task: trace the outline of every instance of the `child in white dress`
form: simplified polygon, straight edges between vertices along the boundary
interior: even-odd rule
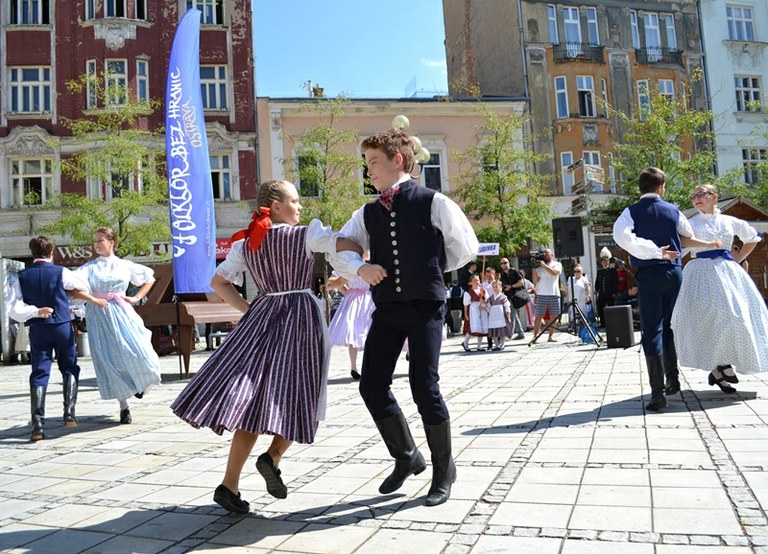
[[[506,338],[511,338],[512,335],[510,327],[511,315],[511,305],[506,295],[502,293],[502,289],[501,282],[497,280],[492,283],[492,294],[487,302],[488,312],[488,337],[493,340],[493,350],[498,351],[503,350]]]

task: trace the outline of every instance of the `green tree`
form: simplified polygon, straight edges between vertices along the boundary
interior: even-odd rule
[[[349,219],[353,211],[361,206],[362,184],[359,175],[364,162],[355,150],[359,137],[358,130],[339,128],[338,124],[349,101],[341,96],[336,98],[324,98],[305,104],[302,109],[322,117],[318,124],[300,133],[286,137],[293,147],[294,155],[283,160],[288,172],[296,182],[304,209],[301,218],[303,224],[315,218],[337,230]]]
[[[525,132],[528,124],[526,117],[514,112],[500,113],[487,104],[479,101],[477,110],[484,117],[477,144],[465,151],[455,154],[461,170],[455,181],[456,185],[452,195],[462,206],[468,217],[477,223],[476,232],[480,242],[500,242],[500,252],[504,255],[513,255],[531,239],[539,243],[548,243],[551,238],[552,205],[546,198],[549,176],[536,174],[533,168],[537,162],[546,159],[547,155],[534,153]]]
[[[674,96],[663,94],[654,85],[641,91],[638,111],[628,114],[607,106],[610,116],[617,121],[623,137],[613,145],[612,164],[618,177],[614,185],[617,194],[593,206],[592,218],[595,223],[611,224],[622,210],[636,201],[639,195],[638,178],[643,169],[652,166],[662,169],[667,176],[666,200],[683,208],[690,206],[690,195],[696,185],[706,182],[731,190],[735,185],[731,178],[720,179],[714,173],[716,157],[712,149],[713,139],[712,127],[713,115],[709,110],[696,110],[691,107],[690,81]],[[701,78],[699,74],[693,74],[692,83]]]
[[[111,227],[115,230],[121,255],[140,255],[150,253],[153,243],[170,240],[163,129],[146,129],[147,117],[161,105],[155,100],[139,100],[130,94],[127,86],[109,78],[109,74],[82,76],[67,83],[68,90],[75,94],[86,92],[92,108],[90,113],[81,119],[62,121],[66,128],[71,132],[76,151],[72,156],[61,160],[61,173],[78,182],[84,182],[95,189],[93,196],[69,193],[60,194],[51,199],[48,205],[58,211],[58,219],[41,227],[39,231],[71,238],[73,243],[84,245],[92,241],[93,231],[100,227]],[[102,198],[102,190],[112,199],[105,202]]]

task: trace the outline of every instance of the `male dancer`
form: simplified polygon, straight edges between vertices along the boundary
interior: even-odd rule
[[[640,200],[624,210],[614,224],[613,235],[615,242],[630,254],[631,265],[637,269],[637,279],[641,293],[638,300],[642,333],[642,345],[645,356],[651,389],[651,398],[646,406],[646,410],[657,411],[667,406],[666,395],[676,394],[680,389],[677,359],[672,328],[670,322],[682,279],[681,264],[679,258],[682,246],[698,246],[707,247],[713,244],[696,240],[689,222],[676,206],[661,200],[665,193],[666,176],[661,169],[650,167],[642,171],[639,177]]]
[[[52,363],[52,354],[55,349],[59,368],[63,376],[64,418],[65,426],[77,426],[75,410],[80,369],[77,363],[76,347],[67,291],[77,289],[87,292],[88,286],[69,270],[52,265],[54,243],[44,235],[30,239],[29,247],[34,258],[32,266],[20,272],[17,280],[9,290],[7,299],[11,317],[29,327],[31,364],[30,385],[32,428],[31,441],[44,440],[45,397]]]
[[[358,275],[371,284],[375,310],[364,353],[360,393],[395,463],[394,471],[384,481],[378,490],[383,494],[392,493],[401,487],[407,477],[425,470],[426,464],[413,439],[405,417],[391,391],[392,376],[405,339],[408,339],[410,356],[409,377],[412,395],[423,421],[433,467],[432,483],[425,502],[427,506],[442,504],[449,498],[456,471],[451,452],[451,434],[449,414],[439,388],[438,364],[445,310],[444,272],[461,267],[476,256],[479,244],[470,224],[458,205],[446,197],[414,182],[409,174],[414,164],[413,145],[408,135],[401,131],[392,130],[374,135],[363,141],[362,148],[372,183],[381,194],[379,200],[367,204],[355,212],[340,233],[371,252],[369,265],[347,253],[332,256],[332,263],[345,277]]]

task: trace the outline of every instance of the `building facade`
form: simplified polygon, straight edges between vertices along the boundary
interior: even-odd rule
[[[475,83],[483,95],[519,95],[529,98],[536,150],[551,156],[538,167],[539,173],[552,175],[551,190],[554,196],[572,196],[575,174],[564,170],[582,158],[586,164],[601,166],[609,178],[616,179],[609,161],[613,145],[622,132],[619,123],[612,118],[606,104],[621,112],[635,114],[649,101],[648,92],[652,86],[664,94],[675,95],[703,61],[695,1],[687,0],[678,2],[626,1],[565,1],[556,4],[538,0],[444,0],[448,78],[452,94],[458,93],[457,83]],[[696,86],[692,92],[694,106],[704,108],[706,104],[703,86]],[[607,184],[594,193],[611,193],[611,186]]]
[[[189,7],[201,10],[200,64],[202,89],[218,220],[230,221],[229,212],[243,212],[237,201],[255,197],[257,185],[255,87],[251,0],[85,0],[57,1],[3,0],[0,6],[0,250],[3,256],[27,257],[26,237],[34,233],[38,224],[55,216],[54,212],[39,207],[57,193],[77,193],[109,201],[110,189],[104,183],[76,182],[59,173],[59,162],[81,148],[72,138],[63,121],[82,119],[102,108],[90,90],[72,94],[66,84],[84,75],[104,75],[106,83],[124,86],[139,99],[158,99],[164,107],[166,77],[172,41],[178,21]],[[162,106],[136,124],[152,129],[164,125],[164,110]],[[126,185],[133,188],[141,185],[133,181]]]
[[[482,95],[517,95],[526,97],[530,105],[534,149],[550,156],[536,168],[539,174],[552,176],[550,186],[556,215],[569,215],[577,201],[574,188],[584,175],[579,171],[568,171],[568,167],[577,162],[601,167],[606,178],[604,186],[596,186],[591,195],[610,194],[617,178],[610,161],[614,143],[621,138],[622,126],[606,107],[628,114],[639,114],[648,105],[650,87],[664,94],[676,95],[697,69],[704,66],[696,4],[694,0],[668,1],[629,0],[625,1],[566,0],[555,3],[538,0],[443,0],[447,66],[451,94],[459,94],[463,84],[477,84]],[[586,264],[596,266],[596,258],[610,231],[585,229]],[[693,85],[690,96],[694,108],[706,108],[706,98],[703,82]],[[684,144],[683,148],[692,152],[694,144]]]
[[[768,70],[768,4],[761,0],[700,0],[700,7],[702,33],[705,38],[706,56],[706,73],[710,103],[714,116],[715,147],[719,176],[731,170],[743,171],[743,179],[746,183],[755,184],[758,178],[757,166],[768,160],[768,112],[763,91]]]

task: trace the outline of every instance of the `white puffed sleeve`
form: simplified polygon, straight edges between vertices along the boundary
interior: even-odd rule
[[[243,275],[247,268],[245,260],[242,251],[244,246],[245,238],[232,243],[231,248],[225,260],[215,269],[215,274],[240,287],[243,283]]]
[[[155,281],[154,274],[154,270],[146,266],[131,261],[123,260],[121,261],[129,263],[130,275],[130,282],[136,286],[141,286],[147,283],[151,283]]]
[[[307,256],[311,257],[314,252],[320,252],[332,255],[336,255],[336,243],[338,236],[329,226],[324,226],[322,222],[317,219],[313,219],[307,227],[306,240],[306,246]]]
[[[756,229],[743,220],[733,217],[727,216],[731,223],[734,234],[738,236],[741,241],[745,244],[757,243],[761,241],[761,236]]]

